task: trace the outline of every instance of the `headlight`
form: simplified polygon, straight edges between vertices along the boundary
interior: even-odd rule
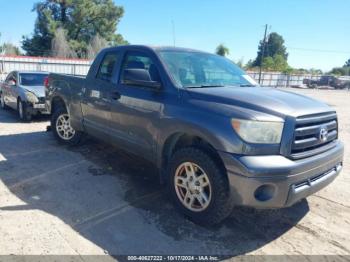
[[[250,120],[232,119],[231,122],[234,129],[243,140],[250,143],[275,144],[280,143],[284,124],[283,122],[274,122],[258,121]]]
[[[36,95],[35,95],[31,92],[27,92],[25,93],[28,101],[32,103],[36,103],[39,102],[39,101]]]

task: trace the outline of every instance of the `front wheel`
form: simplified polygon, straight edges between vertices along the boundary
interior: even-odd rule
[[[1,107],[2,109],[6,110],[8,108],[5,102],[3,94],[0,93]]]
[[[28,111],[28,107],[26,102],[24,102],[20,99],[18,99],[17,107],[18,113],[18,117],[19,117],[21,121],[27,122],[31,120],[32,119],[32,115]]]
[[[80,143],[82,139],[83,133],[75,130],[71,125],[70,121],[70,117],[67,111],[64,107],[58,107],[52,115],[51,120],[51,124],[53,133],[55,137],[60,143],[65,144],[72,145],[76,145]]]
[[[206,152],[198,148],[190,147],[178,150],[172,157],[168,170],[168,189],[177,208],[188,217],[196,223],[200,224],[209,225],[218,224],[228,216],[232,212],[233,206],[227,176],[223,168],[219,165],[217,161]]]

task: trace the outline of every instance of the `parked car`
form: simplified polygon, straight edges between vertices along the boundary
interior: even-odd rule
[[[160,181],[165,184],[177,208],[197,223],[208,224],[218,223],[230,214],[234,205],[244,205],[259,208],[280,208],[290,206],[331,183],[342,169],[343,155],[343,145],[338,139],[338,122],[336,112],[326,104],[304,96],[271,88],[260,88],[254,80],[232,62],[222,57],[204,52],[179,48],[136,46],[131,45],[105,49],[101,51],[93,63],[86,78],[80,78],[50,73],[46,94],[47,109],[52,112],[51,125],[54,136],[60,143],[74,145],[82,141],[84,133],[117,145],[125,150],[153,162],[159,169]]]
[[[4,110],[8,107],[12,108],[18,111],[19,118],[24,121],[30,121],[33,115],[40,114],[48,114],[45,104],[45,91],[44,82],[48,76],[48,72],[18,71],[14,71],[9,73],[5,81],[1,85],[1,106]]]
[[[317,80],[308,79],[304,79],[303,82],[305,84],[310,88],[318,88],[324,86],[328,86],[332,87],[336,89],[350,89],[350,76],[337,76],[329,75],[331,76],[324,75],[326,76],[321,76],[321,78]]]

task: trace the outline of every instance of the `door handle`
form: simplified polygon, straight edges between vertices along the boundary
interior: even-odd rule
[[[117,100],[121,98],[121,96],[119,92],[115,91],[113,91],[111,95],[111,97],[113,100]]]

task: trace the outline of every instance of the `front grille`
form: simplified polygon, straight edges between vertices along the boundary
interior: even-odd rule
[[[323,152],[329,149],[335,145],[335,141],[338,137],[338,127],[337,116],[335,112],[328,113],[298,117],[296,120],[295,130],[294,133],[294,137],[291,148],[291,154],[292,158],[297,159],[303,158]],[[321,133],[322,133],[323,131],[323,137]]]

